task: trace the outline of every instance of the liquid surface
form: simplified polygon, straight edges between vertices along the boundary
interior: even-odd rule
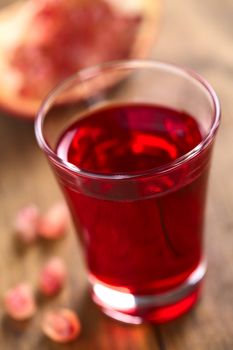
[[[76,123],[69,128],[61,138],[57,151],[59,156],[80,168],[87,171],[104,174],[121,173],[135,173],[152,169],[166,164],[180,157],[195,147],[202,139],[198,124],[191,116],[177,111],[157,106],[143,105],[127,105],[125,106],[117,106],[96,111],[91,114],[86,118]]]

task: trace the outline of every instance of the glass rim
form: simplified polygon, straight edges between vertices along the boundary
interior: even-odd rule
[[[40,147],[49,157],[53,159],[54,163],[77,174],[77,175],[89,178],[108,180],[133,179],[148,176],[164,174],[178,167],[187,162],[200,153],[212,140],[219,126],[221,115],[221,109],[218,97],[211,85],[200,75],[191,69],[177,65],[154,60],[127,59],[129,60],[120,60],[107,62],[85,68],[73,74],[54,87],[41,104],[35,120],[35,133],[37,141]],[[53,103],[58,96],[68,88],[76,81],[81,83],[88,79],[94,78],[105,71],[121,69],[121,70],[160,69],[173,73],[188,77],[199,83],[208,93],[211,98],[213,105],[213,121],[207,134],[198,145],[197,145],[188,152],[174,160],[164,165],[136,173],[130,173],[122,172],[109,174],[105,174],[84,170],[61,158],[54,152],[46,141],[43,135],[43,123],[46,117],[47,113],[54,104]]]

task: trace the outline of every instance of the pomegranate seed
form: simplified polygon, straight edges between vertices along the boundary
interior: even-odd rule
[[[25,320],[30,318],[35,314],[36,310],[36,306],[34,297],[32,291],[31,287],[27,284],[23,283],[7,291],[4,298],[4,303],[7,314],[16,320]]]
[[[65,283],[67,276],[66,268],[63,262],[60,258],[56,257],[50,259],[46,265],[44,267],[41,272],[39,282],[39,288],[42,294],[49,296],[52,296],[58,293],[63,287]]]
[[[49,209],[47,213],[40,219],[38,227],[38,231],[41,236],[48,239],[54,239],[59,238],[64,235],[66,230],[67,230],[69,219],[69,215],[67,207],[65,203],[57,203]]]
[[[81,331],[81,325],[78,316],[72,311],[68,309],[61,308],[56,310],[47,312],[44,317],[42,324],[43,331],[48,337],[56,342],[63,343],[67,343],[76,339],[79,335]]]
[[[39,212],[38,208],[34,205],[30,205],[26,207],[25,207],[18,211],[18,212],[15,219],[14,228],[17,235],[23,242],[28,243],[34,242],[37,236],[37,227],[39,220]]]

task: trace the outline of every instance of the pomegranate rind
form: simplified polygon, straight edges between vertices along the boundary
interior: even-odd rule
[[[0,13],[0,69],[1,73],[0,82],[1,89],[0,94],[0,103],[1,109],[13,115],[20,116],[29,119],[34,119],[42,100],[46,96],[41,96],[41,99],[24,96],[18,93],[22,81],[22,77],[20,73],[13,69],[9,62],[9,53],[21,40],[30,21],[33,14],[33,6],[31,1],[25,2],[21,1],[12,5],[3,8]],[[142,16],[142,20],[130,52],[129,58],[143,58],[147,57],[154,42],[156,33],[158,33],[158,26],[160,15],[160,5],[159,0],[129,0],[128,1],[119,0],[117,6],[115,1],[111,0],[104,0],[113,7],[115,11],[119,11],[123,14],[133,14]],[[111,80],[111,84],[115,83]]]

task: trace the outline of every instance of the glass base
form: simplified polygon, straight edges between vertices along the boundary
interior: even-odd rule
[[[195,304],[199,297],[202,281],[206,272],[206,263],[202,262],[182,285],[162,294],[138,296],[129,293],[121,292],[115,289],[110,288],[100,283],[92,282],[92,297],[95,303],[100,306],[104,313],[109,316],[120,321],[133,324],[139,324],[144,322],[163,323],[174,319],[180,316],[186,312]]]

